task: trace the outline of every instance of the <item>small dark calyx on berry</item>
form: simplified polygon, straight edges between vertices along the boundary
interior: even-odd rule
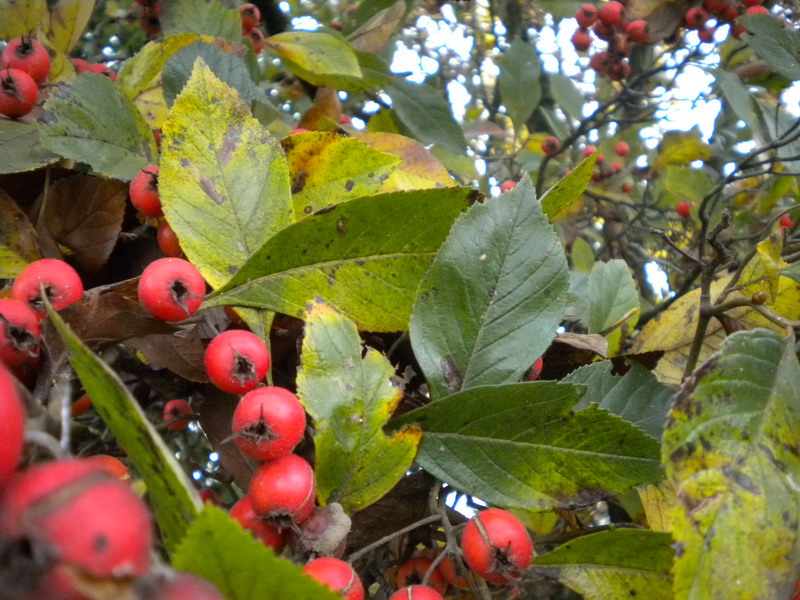
[[[31,308],[38,312],[45,312],[45,306],[41,296],[34,296],[29,299],[28,303]],[[49,285],[43,285],[45,295],[48,301],[52,303],[56,297],[56,293],[53,287]]]
[[[170,288],[173,299],[178,306],[180,306],[189,316],[190,312],[186,304],[186,299],[192,296],[184,282],[180,279],[176,279],[170,284]]]
[[[235,361],[232,373],[233,376],[241,385],[248,381],[256,379],[256,374],[253,362],[247,357],[239,353],[234,350],[235,356]]]
[[[511,562],[508,557],[512,546],[509,544],[508,548],[493,548],[493,563],[490,572],[497,573],[504,577],[506,580],[518,579],[524,574],[524,570],[517,565]]]
[[[268,423],[264,420],[262,415],[258,422],[243,429],[239,432],[238,437],[257,442],[262,441],[271,441],[280,437],[279,435],[274,433]]]
[[[34,357],[38,354],[35,350],[38,344],[37,340],[25,328],[7,323],[6,333],[11,342],[13,347],[20,352],[25,352],[29,357]],[[2,321],[1,316],[0,321]]]

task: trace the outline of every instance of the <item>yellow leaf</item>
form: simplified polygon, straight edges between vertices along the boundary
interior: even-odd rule
[[[748,263],[745,267],[740,280],[744,286],[742,290],[746,295],[751,295],[758,291],[764,291],[767,295],[766,305],[772,305],[775,301],[778,292],[779,278],[779,270],[788,265],[781,259],[782,247],[782,238],[780,234],[774,234],[757,245],[757,253]]]
[[[702,140],[699,130],[695,129],[688,132],[675,131],[667,132],[658,147],[658,156],[653,165],[653,170],[669,165],[684,165],[697,160],[710,161],[713,155],[711,147]]]
[[[346,41],[325,33],[302,31],[288,31],[265,38],[265,46],[282,59],[286,60],[315,75],[340,75],[361,78],[362,74],[356,55],[351,46]]]
[[[654,531],[667,532],[671,531],[671,516],[670,512],[676,504],[676,499],[674,491],[665,483],[663,482],[658,484],[652,484],[642,487],[637,490],[645,512],[649,528]]]
[[[45,26],[48,13],[47,5],[45,0],[0,0],[0,39],[9,40],[27,34],[39,32]]]
[[[95,0],[59,0],[50,16],[50,31],[48,38],[52,47],[56,50],[67,54],[79,41],[90,21],[95,5]]]

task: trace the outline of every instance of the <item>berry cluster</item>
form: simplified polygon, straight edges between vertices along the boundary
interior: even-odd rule
[[[0,55],[0,114],[13,119],[23,117],[32,111],[39,97],[39,87],[45,83],[50,73],[51,59],[46,49],[35,39],[29,36],[23,36],[8,43]]]
[[[259,9],[253,4],[247,3],[242,5],[238,8],[241,17],[242,27],[242,36],[250,41],[256,54],[258,54],[264,49],[264,35],[259,28],[261,17]]]
[[[724,24],[730,24],[730,34],[738,40],[748,30],[744,24],[735,24],[736,19],[742,15],[769,14],[769,10],[762,6],[763,0],[742,0],[738,1],[718,0],[705,0],[702,6],[693,7],[686,12],[683,24],[687,29],[697,30],[701,41],[705,43],[712,42],[717,29]]]
[[[600,5],[586,4],[579,7],[575,15],[579,28],[572,37],[572,43],[576,50],[583,52],[588,50],[592,43],[592,34],[608,43],[607,50],[595,53],[591,58],[590,67],[599,74],[604,74],[613,80],[618,81],[626,79],[630,72],[630,65],[627,59],[635,45],[649,43],[650,39],[649,24],[643,20],[627,21],[624,17],[624,3],[613,0]]]
[[[161,33],[162,29],[160,18],[162,5],[160,0],[136,0],[136,5],[134,5],[134,12],[140,27],[148,36],[152,37]]]

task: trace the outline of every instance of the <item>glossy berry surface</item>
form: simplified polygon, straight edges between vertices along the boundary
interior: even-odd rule
[[[180,417],[191,416],[194,414],[194,410],[189,402],[183,399],[174,399],[167,402],[164,407],[163,414],[163,418],[167,429],[175,431],[186,429],[191,422],[193,418],[185,419]]]
[[[298,524],[310,516],[314,506],[316,486],[313,470],[306,460],[292,453],[281,458],[264,463],[257,469],[251,481],[249,493],[253,508],[258,515],[277,519],[289,518]]]
[[[44,46],[36,40],[28,36],[24,36],[9,42],[0,56],[0,69],[16,68],[28,73],[37,85],[44,83],[49,75],[51,64],[50,56]]]
[[[542,143],[542,151],[548,156],[553,156],[557,154],[560,149],[560,144],[559,139],[553,136],[548,136]]]
[[[620,141],[614,146],[614,151],[618,156],[623,157],[627,156],[630,152],[630,146],[625,142]]]
[[[158,182],[159,166],[153,165],[141,170],[132,180],[129,187],[129,194],[131,202],[136,209],[145,216],[154,217],[159,217],[163,215],[158,189]]]
[[[262,32],[257,28],[253,28],[243,34],[247,37],[251,42],[253,46],[253,50],[256,55],[263,51],[265,45],[264,36]]]
[[[39,356],[40,327],[38,315],[26,304],[17,299],[0,299],[0,362],[10,368],[15,368]]]
[[[450,585],[463,590],[470,588],[465,577],[460,576],[454,560],[450,555],[441,561],[439,565],[439,569],[445,581]]]
[[[106,454],[100,454],[87,457],[84,460],[95,463],[105,470],[108,474],[117,479],[125,481],[130,481],[130,475],[127,466],[117,458]]]
[[[636,20],[628,24],[626,28],[626,34],[631,41],[637,43],[646,43],[650,41],[649,24],[643,20]]]
[[[472,571],[491,582],[498,583],[508,583],[522,576],[532,560],[533,554],[533,544],[529,534],[520,520],[509,512],[499,509],[489,509],[475,515],[464,529],[462,540],[462,549],[465,561]]]
[[[0,441],[0,489],[1,489],[18,464],[23,451],[25,420],[25,412],[21,399],[11,376],[7,370],[0,363]]]
[[[243,394],[257,387],[260,381],[265,377],[270,365],[270,355],[263,341],[257,336],[247,331],[239,330],[230,330],[220,334],[211,340],[206,350],[204,359],[206,371],[212,383],[224,391],[235,394]]]
[[[586,29],[592,26],[596,22],[598,14],[598,10],[593,4],[583,4],[576,12],[575,17],[580,27]]]
[[[175,233],[166,221],[163,221],[159,226],[157,233],[157,242],[162,252],[168,257],[179,258],[183,255],[178,239]]]
[[[40,294],[40,286],[44,286],[45,293],[54,310],[58,311],[82,299],[84,292],[83,284],[77,272],[66,262],[56,259],[40,259],[28,265],[18,276],[14,282],[12,289],[12,296],[16,299],[27,304],[38,315],[40,319],[46,317],[46,310]]]
[[[9,480],[0,504],[0,532],[14,539],[26,539],[41,551],[52,553],[56,559],[78,566],[95,577],[140,576],[149,570],[151,545],[153,537],[149,514],[145,506],[126,484],[111,477],[102,467],[90,461],[76,459],[49,462],[29,468]]]
[[[363,600],[365,595],[362,583],[359,577],[348,563],[336,558],[324,557],[313,560],[303,568],[303,572],[324,584],[332,590],[339,592],[345,600]]]
[[[88,71],[92,73],[102,74],[108,77],[113,81],[115,81],[117,77],[117,73],[104,64],[90,64]]]
[[[692,203],[688,201],[680,201],[677,206],[677,211],[680,216],[684,218],[688,218],[691,213]]]
[[[402,588],[417,584],[421,584],[426,574],[433,562],[432,559],[425,557],[415,557],[404,563],[397,569],[395,581],[398,588]],[[438,567],[431,574],[428,585],[439,593],[444,594],[447,589],[447,583]]]
[[[230,511],[230,516],[239,522],[243,528],[248,530],[253,533],[256,539],[278,552],[282,551],[288,541],[289,529],[283,529],[275,526],[257,515],[253,509],[249,495],[245,495],[233,505]]]
[[[571,41],[575,49],[579,51],[584,51],[588,50],[592,42],[590,34],[586,30],[582,29],[576,30],[571,39]]]
[[[619,2],[613,0],[600,6],[598,10],[598,19],[605,24],[610,26],[616,24],[621,20],[623,11],[623,5]]]
[[[791,218],[788,214],[785,214],[781,216],[780,221],[780,226],[789,229],[793,226],[793,222]]]
[[[38,86],[28,73],[19,69],[10,68],[0,71],[0,114],[10,118],[18,118],[26,115],[31,112],[38,98]]]
[[[539,357],[534,363],[531,368],[528,372],[525,378],[526,381],[534,381],[538,379],[540,375],[543,368],[543,357]]]
[[[390,598],[389,600],[443,600],[443,596],[431,587],[419,585],[411,585],[413,586],[404,587],[395,592]]]
[[[236,445],[246,454],[260,460],[273,460],[289,454],[304,436],[306,421],[304,408],[295,394],[283,388],[270,386],[255,388],[240,399],[233,416],[232,429]]]
[[[181,321],[193,315],[200,308],[205,290],[205,283],[199,271],[188,261],[177,258],[163,258],[152,262],[142,273],[138,286],[138,299],[144,309],[156,318],[169,322]]]
[[[238,9],[241,19],[242,27],[243,31],[247,31],[257,26],[261,19],[260,11],[256,6],[250,3],[247,3],[240,6]]]
[[[78,58],[73,58],[69,60],[74,67],[77,74],[86,73],[84,72],[89,72],[90,64],[85,60]]]

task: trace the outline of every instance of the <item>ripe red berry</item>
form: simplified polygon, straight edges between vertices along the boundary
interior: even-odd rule
[[[341,125],[345,125],[347,126],[352,125],[352,117],[346,114],[341,114],[339,118],[339,124]]]
[[[40,259],[26,266],[15,280],[12,289],[12,297],[30,306],[40,319],[46,317],[46,311],[40,293],[40,286],[44,287],[45,293],[53,308],[58,311],[78,301],[83,298],[84,290],[80,277],[70,265],[63,261],[56,259]]]
[[[11,376],[0,363],[0,441],[0,489],[2,489],[9,476],[13,473],[22,455],[24,442],[25,414],[23,405]]]
[[[619,141],[615,146],[614,151],[618,156],[623,157],[627,156],[630,152],[630,148],[628,144],[623,141]]]
[[[38,315],[24,303],[17,299],[0,299],[0,362],[13,369],[39,356],[40,327]]]
[[[175,431],[186,429],[191,422],[192,418],[186,419],[180,417],[190,416],[194,415],[194,410],[189,402],[183,399],[173,399],[166,403],[163,410],[163,419],[167,429]]]
[[[296,395],[284,388],[269,386],[254,389],[241,398],[234,412],[232,423],[232,431],[235,442],[242,452],[259,460],[273,460],[290,453],[303,437],[306,424],[306,416],[302,405]]]
[[[303,568],[303,572],[331,589],[340,593],[345,600],[363,600],[365,595],[361,580],[349,564],[337,558],[324,557],[313,560]]]
[[[117,76],[116,72],[112,70],[107,66],[103,64],[89,64],[89,72],[94,73],[102,74],[108,76],[112,81],[116,81]]]
[[[265,43],[265,39],[263,33],[257,28],[253,28],[243,33],[244,37],[248,38],[251,42],[253,46],[254,53],[258,54],[264,49]]]
[[[559,139],[553,136],[548,136],[542,143],[542,151],[548,156],[554,156],[559,152],[560,148],[560,144]]]
[[[591,37],[588,31],[583,29],[576,30],[571,39],[572,44],[577,51],[584,51],[588,50],[591,45]]]
[[[630,73],[630,65],[627,60],[620,60],[615,62],[609,66],[606,72],[607,76],[614,81],[621,81],[627,78]]]
[[[613,59],[609,53],[603,51],[593,54],[590,60],[590,68],[599,73],[605,73],[609,68],[613,62]]]
[[[158,183],[159,167],[156,165],[151,165],[141,170],[133,179],[130,183],[129,190],[129,196],[134,207],[140,212],[146,216],[153,217],[159,217],[163,215],[158,189]]]
[[[292,130],[289,135],[292,135],[305,133],[309,133],[312,131],[307,129],[302,128],[298,128],[293,130]]]
[[[425,557],[415,557],[404,563],[397,569],[395,581],[398,588],[401,588],[415,584],[421,584],[425,576],[433,561],[429,558]],[[438,567],[431,574],[428,585],[440,594],[446,593],[448,585]]]
[[[31,112],[38,98],[38,86],[28,73],[19,69],[11,68],[0,71],[0,113],[10,118],[18,118],[26,115]]]
[[[625,183],[621,186],[621,191],[624,193],[628,194],[632,192],[634,188],[633,184],[629,182]]]
[[[419,585],[413,585],[400,589],[391,596],[389,600],[443,600],[443,596],[431,587]]]
[[[582,4],[574,14],[580,28],[587,29],[593,25],[597,19],[598,11],[594,5],[590,4]]]
[[[74,418],[80,416],[84,414],[92,407],[92,403],[91,399],[87,394],[83,394],[79,399],[74,401],[71,406],[71,414]]]
[[[450,585],[460,589],[465,590],[469,588],[466,578],[458,574],[454,559],[450,555],[441,561],[439,565],[439,569],[445,581]]]
[[[735,39],[739,40],[748,30],[747,26],[743,24],[737,24],[731,28],[731,34]]]
[[[143,586],[144,596],[149,600],[225,600],[224,596],[219,592],[215,586],[198,576],[187,572],[173,571]]]
[[[113,478],[98,464],[84,460],[65,460],[49,462],[29,468],[10,479],[0,502],[0,532],[12,539],[27,539],[37,551],[51,553],[56,559],[79,567],[93,576],[101,578],[144,575],[149,569],[152,532],[149,514],[145,506],[126,484]]]
[[[646,43],[650,41],[649,24],[643,20],[637,20],[628,24],[625,31],[628,38],[631,42],[638,43]]]
[[[502,194],[509,191],[513,189],[517,186],[517,183],[513,181],[504,181],[499,187]]]
[[[254,511],[260,516],[280,520],[288,518],[298,524],[310,516],[314,506],[316,489],[315,477],[311,466],[302,458],[292,453],[281,458],[263,463],[256,471],[251,482],[249,493]]]
[[[69,60],[74,67],[77,74],[88,72],[90,67],[89,63],[85,60],[78,58],[73,58]]]
[[[158,319],[169,322],[181,321],[191,316],[199,309],[205,289],[205,283],[201,274],[192,264],[185,260],[177,258],[164,258],[154,261],[145,268],[139,280],[138,289],[139,302],[147,312]]]
[[[739,16],[739,9],[738,4],[728,4],[724,10],[720,14],[720,18],[726,22],[733,23]]]
[[[50,73],[51,62],[49,54],[41,43],[29,36],[23,36],[8,43],[0,56],[0,69],[16,68],[28,73],[38,86],[44,83]]]
[[[540,375],[543,368],[543,357],[539,357],[534,363],[531,368],[528,372],[525,378],[526,381],[534,381],[538,379]]]
[[[270,355],[263,341],[253,333],[241,330],[230,330],[217,335],[209,344],[205,353],[205,368],[212,383],[224,391],[235,394],[243,394],[255,388],[265,377],[270,365]]]
[[[759,5],[755,5],[747,8],[744,13],[746,15],[766,15],[771,14],[769,10],[763,6]]]
[[[240,6],[238,9],[241,19],[243,32],[249,30],[257,26],[261,19],[260,11],[256,6],[250,3],[247,3]]]
[[[597,148],[593,145],[589,145],[584,148],[583,153],[583,155],[582,153],[583,158],[587,158],[593,154],[597,151]]]
[[[620,173],[623,169],[623,167],[622,163],[621,163],[617,161],[611,163],[611,168],[612,170],[615,175]]]
[[[249,495],[245,495],[233,505],[230,511],[230,516],[239,522],[243,528],[252,532],[257,540],[270,547],[277,552],[281,552],[287,543],[289,534],[289,529],[284,529],[277,527],[270,523],[265,519],[256,514],[252,507],[251,499]]]
[[[791,218],[788,214],[785,214],[781,216],[780,221],[780,226],[788,229],[792,228],[793,224],[793,222]]]
[[[532,541],[529,534],[520,520],[509,512],[499,509],[489,509],[475,515],[464,529],[462,540],[462,548],[465,560],[470,569],[488,581],[502,584],[520,578],[528,567],[534,554]]]
[[[207,487],[203,487],[198,492],[200,497],[203,504],[211,504],[215,506],[222,506],[222,501],[218,493],[214,489]]]
[[[763,0],[742,0],[742,4],[747,7],[751,7],[763,4]]]
[[[677,211],[680,216],[684,218],[688,218],[690,216],[693,203],[686,201],[680,201],[677,206]]]
[[[730,4],[725,0],[705,0],[703,4],[704,8],[711,13],[720,14],[724,12]]]
[[[703,43],[712,43],[714,40],[714,35],[717,29],[713,28],[705,29],[698,32],[699,39]]]
[[[607,25],[612,26],[619,22],[622,18],[623,9],[624,9],[623,5],[615,0],[613,0],[602,5],[598,10],[598,19]]]
[[[611,40],[615,38],[615,30],[614,26],[607,25],[601,21],[597,21],[592,28],[592,30],[597,37],[602,40],[610,42]]]
[[[130,478],[128,467],[117,458],[106,454],[98,454],[100,455],[87,456],[84,460],[97,464],[111,476],[117,479],[129,482]]]
[[[158,228],[156,236],[158,245],[162,252],[168,257],[179,258],[183,255],[178,239],[175,233],[166,221],[162,221]]]
[[[701,30],[710,17],[707,11],[706,11],[701,7],[694,7],[688,10],[684,18],[684,22],[687,28],[695,30]]]

